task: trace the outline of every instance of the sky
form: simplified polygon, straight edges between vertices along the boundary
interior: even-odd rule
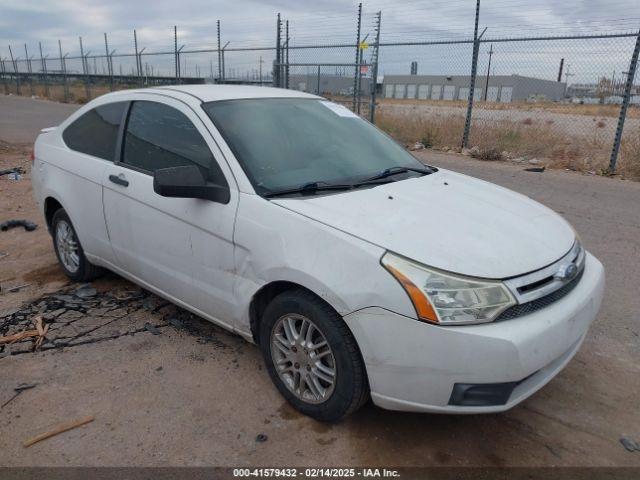
[[[85,52],[105,54],[104,33],[108,33],[109,49],[117,54],[134,52],[133,29],[137,31],[139,48],[148,53],[173,51],[173,26],[177,25],[179,47],[184,45],[184,51],[216,47],[216,21],[221,20],[222,43],[230,42],[225,60],[228,75],[256,75],[261,64],[266,72],[273,57],[273,51],[242,52],[231,49],[250,47],[272,47],[275,43],[276,13],[290,21],[290,46],[351,43],[355,41],[357,2],[341,0],[310,1],[306,0],[156,0],[152,2],[128,0],[3,0],[0,4],[0,58],[9,57],[9,44],[15,57],[25,58],[25,42],[31,56],[39,56],[38,43],[51,58],[58,57],[58,39],[61,43],[63,52],[71,57],[79,55],[79,35],[83,38]],[[637,32],[640,27],[640,0],[483,0],[480,13],[480,30],[487,28],[484,38],[625,32]],[[595,75],[627,69],[634,38],[605,40],[521,43],[511,42],[494,45],[494,68],[498,74],[533,74],[547,78],[555,75],[560,58],[567,58],[571,81],[588,80]],[[372,40],[375,34],[376,12],[382,11],[381,43],[420,41],[460,40],[472,38],[475,9],[475,0],[372,0],[363,2],[362,36]],[[471,53],[470,45],[452,45],[443,46],[383,47],[380,53],[381,73],[407,73],[412,59],[419,62],[419,73],[467,73]],[[296,50],[291,53],[292,60],[301,63],[333,62],[344,63],[355,61],[353,47],[315,50]],[[205,75],[210,71],[217,71],[217,54],[192,53],[182,56],[184,66],[183,75]],[[173,63],[170,55],[144,56],[146,67],[171,74]],[[126,57],[117,61],[114,69],[129,72],[135,63]],[[483,44],[480,57],[480,69],[487,63],[489,44]],[[71,60],[67,69],[82,68]],[[98,58],[95,66],[97,70],[104,67]],[[298,67],[301,73],[310,67]]]

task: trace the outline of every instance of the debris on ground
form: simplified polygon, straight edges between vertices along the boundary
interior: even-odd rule
[[[25,174],[25,172],[24,168],[17,166],[19,167],[14,167],[7,169],[0,170],[0,176],[13,174],[17,174],[20,175]]]
[[[54,429],[50,431],[43,433],[24,442],[23,445],[26,448],[36,443],[54,436],[59,434],[84,425],[95,420],[93,416],[88,416],[81,419],[65,424],[60,425]]]
[[[488,161],[498,161],[503,160],[502,152],[495,148],[490,148],[478,149],[475,146],[470,152],[471,157],[479,160]]]
[[[536,167],[526,168],[523,170],[529,172],[541,173],[545,171],[546,167],[544,166],[540,167]]]
[[[0,259],[4,258],[10,255],[8,254],[10,253],[5,252],[0,252]]]
[[[630,452],[640,451],[640,444],[639,444],[633,440],[626,437],[621,437],[619,441],[626,450]]]
[[[144,325],[144,329],[154,335],[160,335],[161,333],[161,331],[156,327],[147,322]]]
[[[0,286],[0,292],[5,291],[8,293],[14,293],[31,285],[32,284],[21,284],[23,285],[19,285],[3,289],[1,285]]]
[[[33,231],[37,228],[37,224],[27,220],[23,219],[17,220],[10,220],[0,223],[0,231],[6,231],[12,228],[23,226],[26,231]]]
[[[31,389],[37,386],[37,383],[32,383],[28,384],[21,384],[14,388],[14,390],[15,394],[8,400],[0,406],[0,409],[4,408],[7,405],[20,395],[23,391],[30,389]]]
[[[265,442],[268,440],[268,436],[265,434],[261,433],[256,436],[256,442],[261,443]]]
[[[11,344],[17,342],[26,338],[29,338],[39,336],[39,332],[36,330],[26,330],[21,332],[5,336],[0,336],[0,345],[5,344]]]
[[[219,339],[217,327],[145,290],[134,286],[105,290],[95,288],[90,284],[75,284],[39,298],[16,308],[0,311],[0,358],[43,350],[68,348],[116,339],[121,337],[147,333],[158,335],[162,334],[161,328],[171,325],[177,330],[196,336],[199,343],[210,343],[223,349],[228,346]]]
[[[80,298],[88,298],[93,297],[97,295],[97,291],[89,285],[88,284],[84,284],[79,287],[74,291],[74,295],[75,295]]]

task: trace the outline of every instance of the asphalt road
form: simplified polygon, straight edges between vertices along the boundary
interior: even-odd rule
[[[534,396],[508,412],[494,415],[450,416],[388,412],[370,405],[338,425],[320,424],[296,413],[286,404],[267,378],[258,349],[238,338],[195,319],[172,325],[173,306],[155,303],[106,312],[104,308],[53,323],[53,334],[74,339],[71,346],[34,353],[18,352],[0,359],[0,404],[9,399],[19,382],[39,383],[0,409],[0,466],[41,465],[271,465],[353,465],[410,466],[423,465],[530,466],[551,465],[574,466],[640,466],[640,452],[627,452],[619,442],[623,436],[640,441],[640,416],[638,412],[640,385],[640,295],[640,184],[561,171],[524,172],[522,166],[477,161],[464,157],[424,151],[418,155],[428,163],[473,175],[526,194],[564,215],[578,231],[586,247],[606,265],[607,287],[603,307],[579,353],[561,374]],[[13,284],[32,284],[20,292],[0,295],[0,326],[4,312],[65,286],[66,282],[56,265],[48,234],[41,228],[31,233],[16,229],[0,234],[0,250],[11,254],[0,261],[0,279]],[[31,143],[33,133],[66,108],[49,102],[0,98],[2,122],[0,126],[0,140]],[[0,218],[17,215],[38,219],[28,181],[14,182],[0,177]],[[95,422],[24,449],[21,442],[56,425],[87,415],[95,415]],[[110,275],[93,283],[102,296],[132,289],[132,284]],[[19,163],[29,166],[25,150],[0,154],[0,169]],[[144,327],[145,322],[157,327],[159,336]],[[266,442],[255,441],[258,434],[267,435]]]
[[[59,103],[45,100],[12,95],[0,95],[0,141],[12,143],[32,143],[41,129],[57,125],[80,107],[80,105]]]

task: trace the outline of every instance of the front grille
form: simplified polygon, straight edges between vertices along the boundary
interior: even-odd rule
[[[507,320],[527,315],[546,307],[561,299],[571,292],[577,285],[582,277],[584,272],[584,267],[576,276],[576,277],[562,287],[547,295],[532,301],[510,307],[497,317],[495,321],[500,321]]]

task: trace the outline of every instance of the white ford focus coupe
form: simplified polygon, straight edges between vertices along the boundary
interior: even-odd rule
[[[358,409],[368,398],[381,407],[398,410],[449,413],[481,413],[508,410],[550,381],[575,355],[600,307],[605,284],[602,264],[584,249],[571,226],[556,213],[526,197],[487,182],[424,165],[371,124],[338,105],[316,96],[288,90],[238,86],[180,86],[109,93],[87,104],[59,126],[43,130],[35,144],[32,174],[35,197],[44,214],[61,267],[72,280],[87,282],[106,268],[260,346],[269,374],[282,395],[298,410],[321,421],[335,421]]]

